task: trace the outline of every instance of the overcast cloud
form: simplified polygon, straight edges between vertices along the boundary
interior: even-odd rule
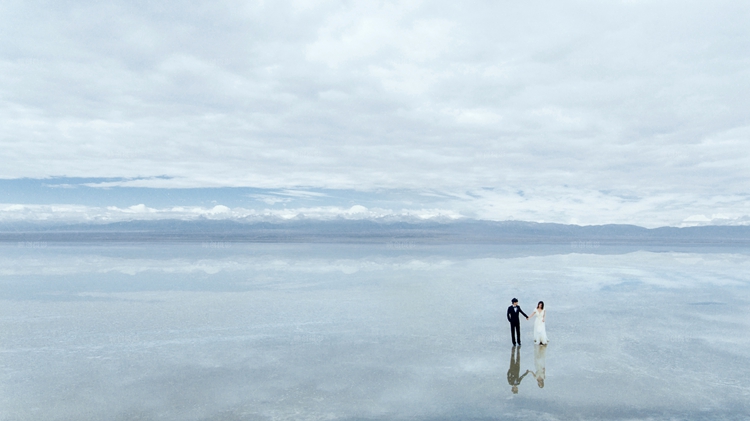
[[[415,198],[403,208],[421,209],[420,192],[444,195],[444,214],[486,219],[519,219],[583,224],[617,222],[648,226],[699,223],[747,223],[750,204],[750,3],[739,1],[692,2],[680,1],[419,2],[265,1],[158,2],[9,1],[0,4],[0,178],[123,177],[104,187],[133,186],[160,188],[245,187],[272,189],[338,189],[348,191],[412,191]],[[339,213],[353,212],[345,205]],[[403,212],[400,207],[382,212]]]

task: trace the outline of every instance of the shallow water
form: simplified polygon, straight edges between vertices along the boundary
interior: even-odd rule
[[[381,245],[277,245],[208,243],[191,245],[83,245],[35,247],[0,246],[0,420],[115,419],[530,419],[747,419],[750,415],[750,250],[724,248],[641,251],[601,247],[589,250],[560,247],[460,246],[427,247],[408,243]],[[538,300],[546,301],[549,346],[539,349],[531,341],[532,321],[522,323],[523,344],[515,357],[504,312],[514,296],[528,314]],[[515,394],[507,376],[517,369],[523,377]]]

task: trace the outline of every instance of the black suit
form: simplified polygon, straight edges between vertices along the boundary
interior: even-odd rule
[[[521,344],[520,326],[519,313],[528,319],[528,316],[521,310],[520,306],[510,306],[507,311],[507,318],[511,325],[511,336],[513,345],[516,345],[516,343]]]

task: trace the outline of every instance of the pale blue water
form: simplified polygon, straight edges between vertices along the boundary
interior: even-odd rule
[[[386,245],[248,245],[212,243],[189,245],[96,246],[0,245],[0,420],[163,419],[167,420],[278,419],[748,419],[750,409],[750,251],[738,249],[695,249],[642,251],[608,248],[461,246],[426,247],[403,242]],[[538,300],[546,301],[549,344],[542,356],[531,341],[531,321],[521,326],[525,341],[520,351],[520,372],[545,370],[543,387],[528,373],[514,395],[507,379],[512,351],[505,311],[514,295],[529,314]]]

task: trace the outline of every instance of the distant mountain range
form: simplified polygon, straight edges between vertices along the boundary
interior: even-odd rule
[[[328,221],[301,221],[248,223],[226,220],[170,220],[118,222],[109,224],[56,224],[8,223],[0,224],[0,242],[255,242],[280,243],[424,243],[447,244],[455,243],[520,244],[558,244],[569,243],[573,246],[588,247],[601,245],[656,244],[705,245],[750,245],[750,226],[735,226],[665,227],[649,229],[633,225],[607,225],[587,226],[511,221],[497,222],[493,221],[465,220],[450,222],[380,222],[369,220],[341,220]]]

